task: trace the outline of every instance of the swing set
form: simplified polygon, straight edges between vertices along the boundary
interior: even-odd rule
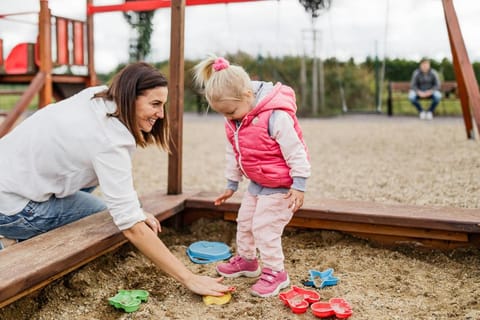
[[[369,202],[324,199],[320,202],[306,203],[294,216],[288,226],[304,228],[333,230],[345,232],[386,245],[397,245],[405,243],[447,249],[462,247],[480,247],[480,209],[447,208],[403,205],[391,205]],[[0,307],[7,305],[26,295],[35,291],[102,255],[116,249],[128,241],[116,227],[107,211],[88,217],[6,248],[0,251]],[[159,220],[176,227],[191,223],[200,218],[210,218],[234,221],[240,205],[240,199],[238,195],[226,203],[217,206],[213,204],[216,195],[208,193],[182,192],[182,131],[183,121],[184,45],[185,0],[171,0],[170,86],[169,90],[171,106],[169,110],[173,128],[172,137],[174,147],[168,159],[168,179],[167,194],[157,192],[141,197],[144,209],[155,215]],[[442,0],[463,111],[468,137],[474,128],[469,110],[473,110],[477,128],[480,123],[480,98],[472,67],[468,59],[452,0]],[[12,80],[22,77],[23,81],[32,80],[29,90],[40,92],[44,95],[49,92],[49,83],[58,81],[42,63],[51,66],[51,62],[45,60],[48,55],[40,51],[41,70],[35,75],[1,75],[0,80]],[[93,59],[88,59],[89,74],[83,78],[83,84],[93,84],[96,80],[93,71]],[[48,36],[40,34],[39,48],[49,41]],[[41,0],[44,16],[48,17],[47,0]],[[92,6],[89,0],[90,19],[94,11],[106,9]],[[88,28],[87,37],[93,36],[93,30]],[[160,0],[142,1],[160,4]],[[93,47],[88,46],[89,54],[93,53]],[[87,20],[87,26],[91,26],[92,20]]]

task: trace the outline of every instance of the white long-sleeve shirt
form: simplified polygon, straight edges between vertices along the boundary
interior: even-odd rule
[[[118,119],[106,115],[116,110],[116,105],[112,102],[101,99],[91,99],[94,93],[105,90],[105,85],[86,89],[67,99],[39,110],[19,124],[15,129],[0,140],[0,213],[11,215],[20,212],[30,200],[38,202],[47,201],[52,195],[61,198],[71,195],[83,188],[99,185],[102,191],[107,206],[115,224],[123,231],[146,218],[133,185],[132,170],[132,157],[136,147],[134,137]]]

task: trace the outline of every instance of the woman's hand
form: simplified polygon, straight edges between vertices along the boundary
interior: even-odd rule
[[[223,277],[214,278],[210,277],[193,274],[191,278],[184,284],[188,289],[197,294],[202,295],[221,296],[227,292],[232,290],[232,288],[224,285],[221,282],[223,281]]]
[[[125,237],[147,257],[159,268],[196,294],[205,295],[220,296],[231,289],[221,283],[224,279],[221,277],[215,278],[194,274],[170,251],[156,234],[148,231],[148,220],[146,222],[139,222],[130,228],[122,231]],[[153,219],[150,214],[148,219]],[[154,272],[151,276],[155,276]]]
[[[149,228],[156,234],[158,234],[160,231],[161,233],[161,226],[159,221],[152,214],[145,212],[144,212],[147,217],[148,218],[144,221]]]
[[[215,198],[214,204],[218,206],[219,205],[223,203],[228,199],[234,194],[234,191],[230,189],[226,189],[222,195],[220,195],[216,200]]]
[[[297,210],[303,206],[304,196],[304,192],[298,190],[292,189],[290,189],[288,193],[285,195],[285,199],[290,199],[290,202],[288,208],[292,208],[292,212],[296,212]]]

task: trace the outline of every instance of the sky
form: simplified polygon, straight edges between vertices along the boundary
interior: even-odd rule
[[[187,6],[185,13],[185,59],[201,59],[212,53],[219,55],[243,51],[255,56],[315,56],[324,58],[335,57],[341,60],[346,60],[352,57],[357,61],[363,61],[366,57],[418,59],[428,57],[438,60],[445,58],[452,60],[441,0],[333,0],[329,9],[323,12],[313,23],[310,17],[298,0],[262,0],[253,2],[194,6]],[[112,71],[117,65],[128,61],[128,45],[133,33],[120,12],[95,14],[94,19],[95,49],[95,69],[101,73]],[[470,61],[480,61],[479,24],[480,0],[453,0]],[[7,19],[0,19],[0,38],[4,40],[4,58],[16,43],[34,41],[36,37],[36,14],[11,16]],[[167,60],[170,52],[170,8],[156,10],[153,22],[152,51],[146,60],[153,62]],[[49,6],[53,15],[84,20],[86,0],[49,0]],[[18,12],[39,12],[39,0],[0,0],[0,14]],[[94,0],[94,5],[122,4],[122,0]]]

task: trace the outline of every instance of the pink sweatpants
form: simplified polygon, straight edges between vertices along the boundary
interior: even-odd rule
[[[291,219],[293,215],[292,208],[288,209],[289,200],[284,198],[286,194],[276,193],[278,194],[253,196],[247,191],[242,200],[237,219],[237,254],[248,259],[252,259],[256,257],[256,249],[258,248],[263,265],[275,271],[280,271],[284,270],[284,257],[281,240],[282,233],[285,227]]]

